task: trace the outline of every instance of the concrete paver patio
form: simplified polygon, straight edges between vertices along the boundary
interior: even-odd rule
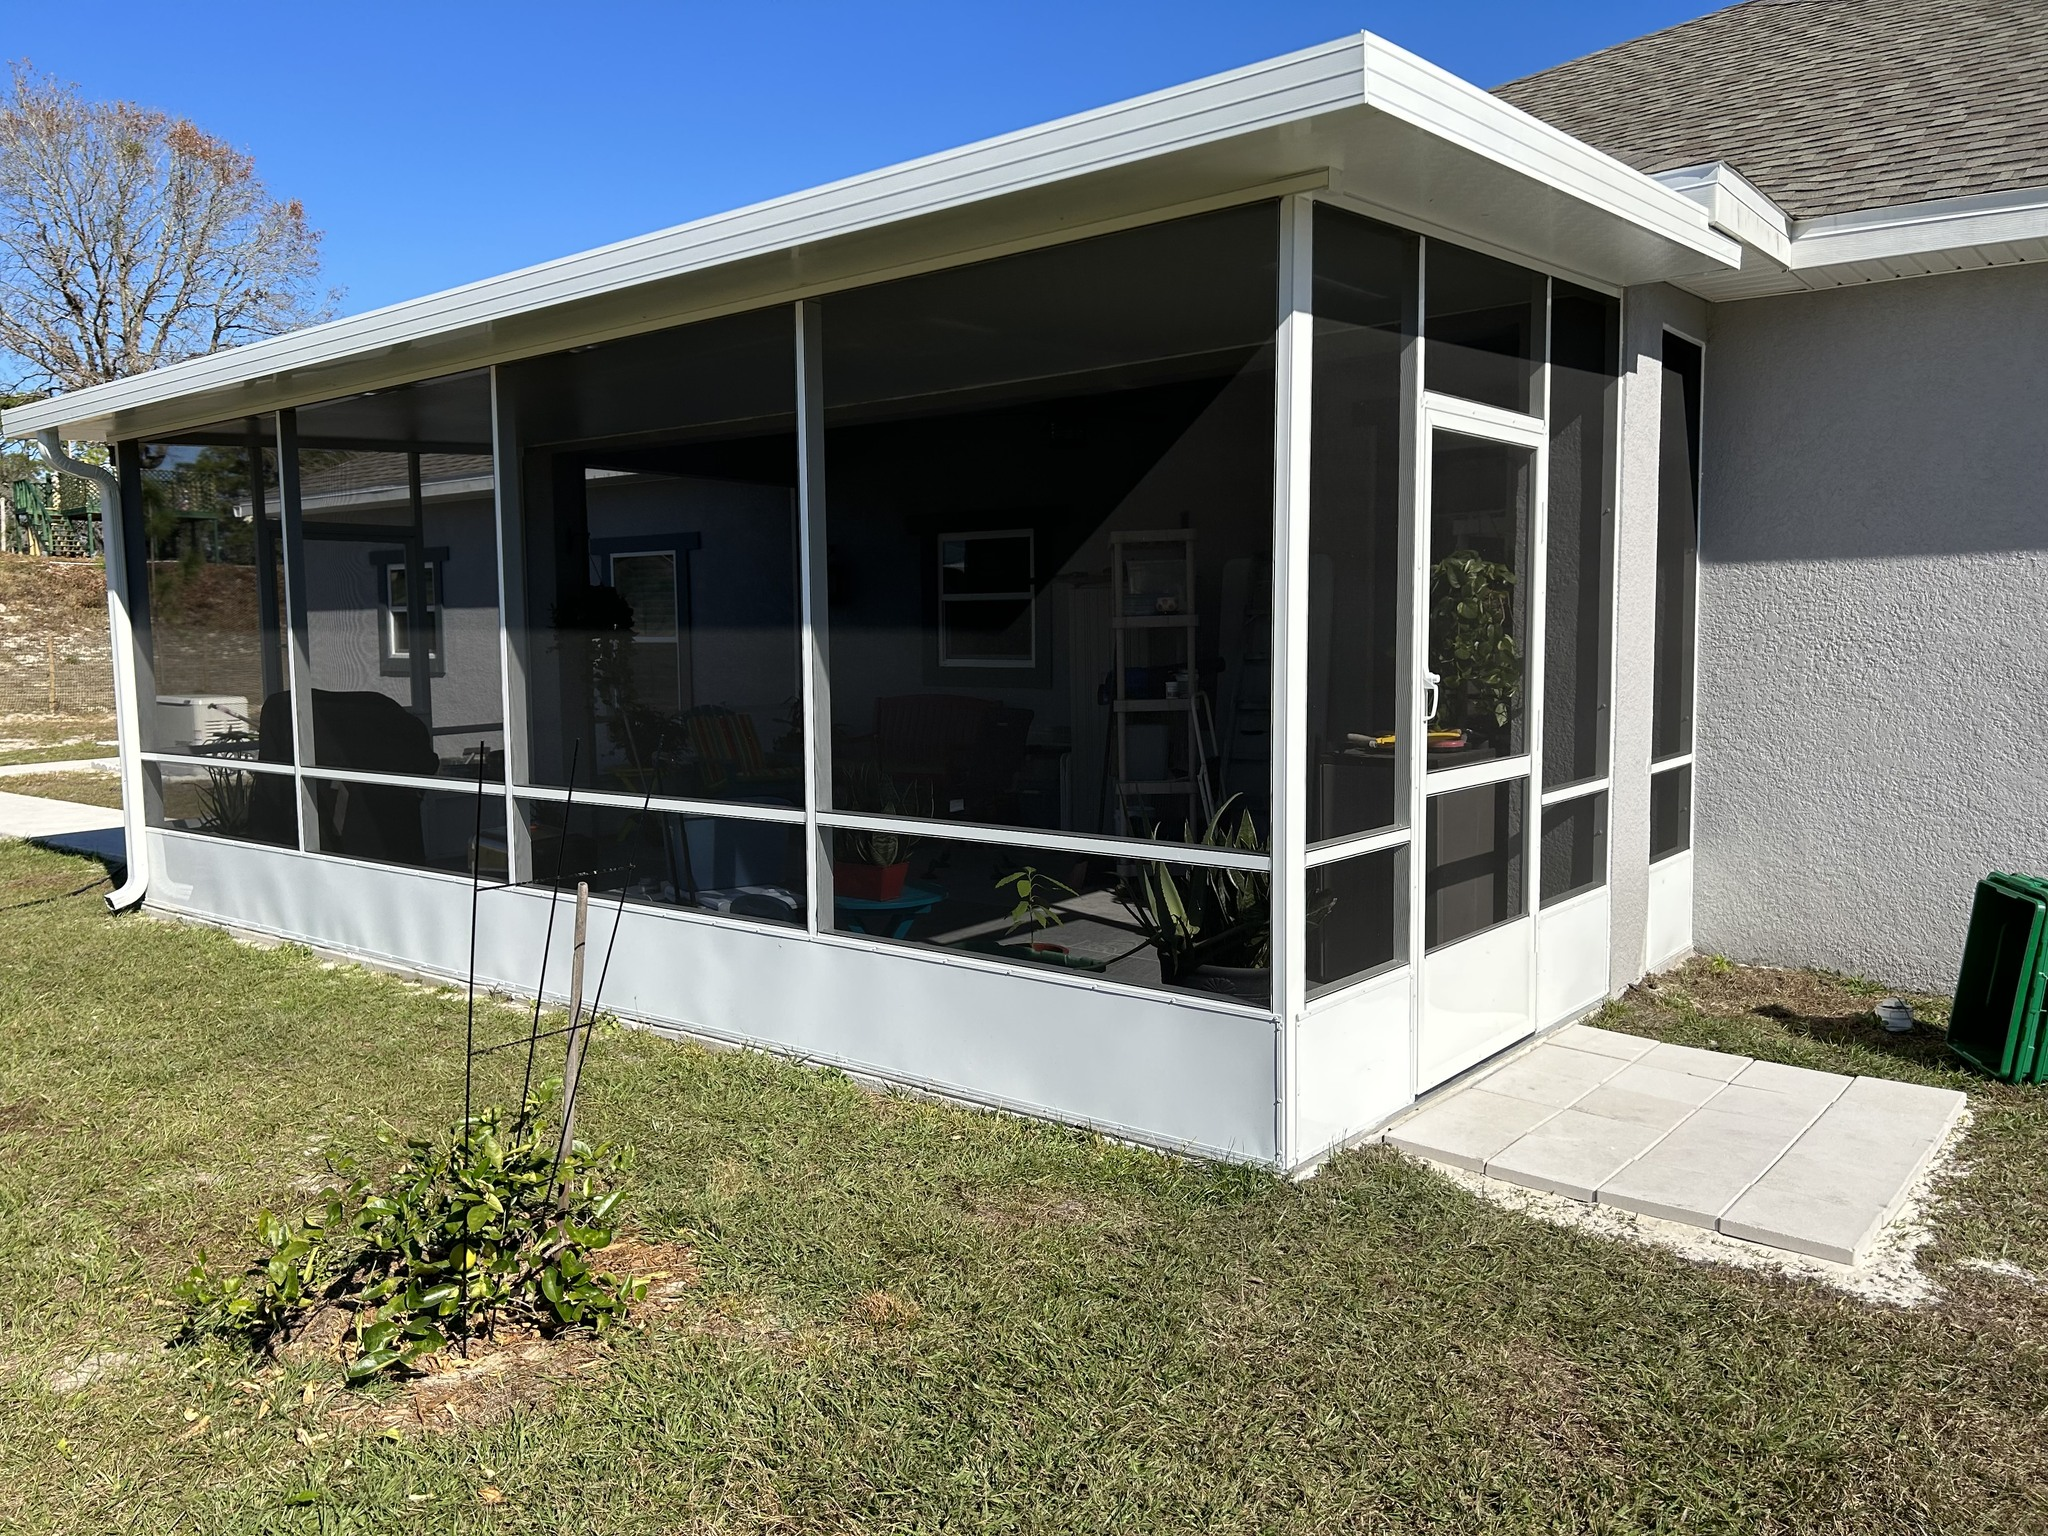
[[[1891,1218],[1966,1105],[1962,1093],[1883,1079],[1846,1077],[1569,1025],[1504,1063],[1451,1088],[1388,1129],[1385,1140],[1414,1155],[1590,1203],[1605,1204],[1840,1263],[1856,1263]]]

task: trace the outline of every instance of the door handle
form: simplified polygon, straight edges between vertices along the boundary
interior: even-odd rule
[[[1433,671],[1425,670],[1422,675],[1425,698],[1425,725],[1434,721],[1440,704],[1440,675]]]

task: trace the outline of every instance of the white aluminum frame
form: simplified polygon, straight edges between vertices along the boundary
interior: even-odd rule
[[[1435,439],[1439,431],[1530,451],[1525,739],[1528,751],[1515,756],[1431,772],[1427,762],[1427,723],[1423,718],[1420,686],[1413,686],[1409,739],[1415,784],[1411,795],[1410,940],[1415,974],[1410,1049],[1411,1099],[1435,1085],[1422,1083],[1423,1028],[1428,1008],[1427,970],[1432,956],[1526,923],[1524,992],[1530,1003],[1529,1034],[1543,1025],[1537,1016],[1541,798],[1545,685],[1551,315],[1555,276],[1546,274],[1541,341],[1534,386],[1537,414],[1516,412],[1423,389],[1419,395],[1416,432],[1415,591],[1411,620],[1416,659],[1412,687],[1428,657],[1428,582],[1433,553],[1430,543]],[[1442,794],[1524,779],[1523,915],[1430,951],[1426,943],[1427,803]],[[1427,324],[1418,340],[1418,368],[1426,370]],[[1426,283],[1428,263],[1426,236],[1420,253],[1421,283]],[[1418,306],[1427,316],[1426,289],[1418,287]]]
[[[1305,1021],[1401,997],[1407,1020],[1407,1100],[1416,1097],[1423,972],[1426,802],[1435,795],[1516,777],[1528,780],[1524,867],[1530,998],[1536,999],[1542,809],[1612,787],[1613,667],[1609,667],[1609,771],[1603,778],[1541,791],[1546,621],[1551,297],[1558,278],[1611,294],[1614,287],[1458,234],[1457,243],[1499,255],[1548,277],[1536,414],[1513,412],[1424,390],[1427,247],[1435,227],[1310,179],[1278,197],[1279,280],[1275,335],[1272,841],[1267,855],[1146,840],[831,811],[829,629],[823,591],[827,526],[820,302],[811,296],[792,303],[798,432],[798,548],[803,720],[807,766],[802,809],[556,787],[531,783],[524,653],[526,623],[517,431],[495,367],[490,368],[505,774],[487,790],[507,809],[509,888],[532,878],[531,853],[517,801],[587,804],[805,828],[806,903],[801,929],[628,899],[625,910],[705,930],[805,942],[835,951],[988,975],[1025,989],[1058,986],[1273,1026],[1273,1159],[1291,1165],[1321,1150],[1301,1144],[1298,1034]],[[1313,366],[1313,208],[1321,201],[1415,232],[1416,331],[1403,351],[1402,416],[1409,461],[1399,487],[1401,593],[1396,665],[1411,751],[1396,773],[1403,825],[1306,844],[1308,585]],[[1271,872],[1273,993],[1269,1006],[1183,994],[833,930],[830,841],[833,828],[875,830],[993,845]],[[1428,480],[1437,430],[1531,449],[1527,754],[1430,774],[1417,680],[1427,652]],[[1408,848],[1408,950],[1396,963],[1307,996],[1305,911],[1308,871],[1397,847]],[[293,763],[235,765],[294,779],[301,826],[297,857],[441,882],[468,878],[419,867],[382,865],[317,851],[310,783],[326,779],[464,793],[465,781],[312,767],[301,512],[292,409],[274,412],[284,553],[287,680],[294,706]],[[1181,204],[1107,222],[1122,229],[1181,217],[1194,209]],[[1092,225],[1014,243],[1020,249],[1059,244],[1103,231]],[[1273,187],[1202,200],[1205,208],[1267,199]],[[207,760],[179,754],[141,753],[142,760],[186,767]],[[1604,895],[1612,873],[1611,841],[1602,887],[1559,904],[1568,908]],[[151,829],[151,837],[203,844],[219,841],[179,830]],[[1609,634],[1617,596],[1609,580]]]
[[[1699,575],[1701,567],[1700,548],[1704,538],[1705,462],[1703,425],[1705,416],[1708,347],[1705,340],[1669,323],[1660,328],[1660,336],[1676,336],[1700,351],[1700,373],[1698,411],[1702,424],[1700,476],[1693,486],[1695,521],[1692,632],[1690,639],[1691,666],[1689,711],[1692,724],[1692,746],[1685,752],[1650,758],[1648,777],[1654,781],[1659,775],[1682,768],[1691,769],[1688,799],[1688,833],[1686,849],[1650,859],[1652,869],[1682,855],[1691,855],[1696,840],[1699,773],[1696,762],[1701,724],[1698,711],[1700,614],[1703,603]],[[1646,965],[1657,964],[1668,958],[1645,954]],[[1659,389],[1664,388],[1664,371],[1660,344]],[[1690,872],[1688,868],[1688,904],[1690,900]]]

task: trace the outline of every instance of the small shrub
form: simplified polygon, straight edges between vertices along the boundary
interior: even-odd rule
[[[546,1333],[579,1326],[602,1332],[645,1294],[645,1281],[620,1278],[592,1266],[592,1257],[611,1243],[631,1154],[577,1141],[556,1168],[551,1138],[542,1137],[542,1105],[530,1100],[516,1118],[491,1108],[437,1138],[408,1140],[397,1168],[383,1179],[356,1178],[344,1189],[330,1189],[294,1223],[262,1210],[254,1223],[260,1254],[242,1274],[216,1276],[202,1255],[175,1290],[188,1309],[181,1339],[227,1334],[257,1348],[274,1348],[319,1307],[332,1304],[351,1310],[355,1354],[346,1371],[352,1382],[403,1368],[461,1338],[491,1335],[505,1325],[525,1325]]]

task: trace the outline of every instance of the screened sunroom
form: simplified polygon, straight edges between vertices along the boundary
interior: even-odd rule
[[[1646,823],[1647,777],[1616,772],[1616,672],[1646,676],[1691,612],[1674,598],[1618,652],[1616,559],[1632,517],[1622,482],[1630,288],[1738,258],[1696,205],[1369,36],[677,231],[8,414],[8,426],[114,444],[122,529],[109,580],[132,636],[122,713],[133,866],[149,906],[456,978],[521,993],[565,989],[564,926],[542,971],[551,902],[586,882],[600,939],[619,926],[602,1004],[619,1015],[1175,1147],[1293,1167],[1518,1039],[1596,1006],[1640,958],[1614,959],[1611,881],[1622,818]],[[1663,425],[1656,410],[1631,457],[1654,533]]]

